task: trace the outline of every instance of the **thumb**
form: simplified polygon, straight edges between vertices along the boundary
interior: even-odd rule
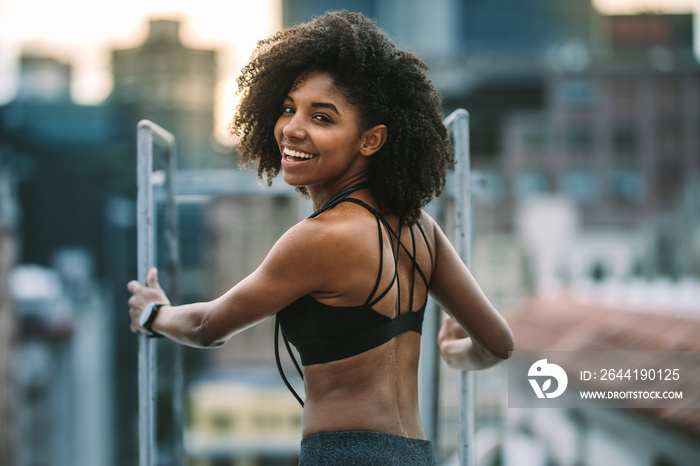
[[[158,280],[158,273],[157,269],[155,267],[148,269],[146,281],[147,286],[151,288],[160,289],[160,286]]]

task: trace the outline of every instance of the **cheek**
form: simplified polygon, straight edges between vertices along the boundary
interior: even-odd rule
[[[284,127],[284,125],[281,118],[279,118],[276,123],[273,131],[275,139],[279,142],[281,140],[282,136],[282,131]]]

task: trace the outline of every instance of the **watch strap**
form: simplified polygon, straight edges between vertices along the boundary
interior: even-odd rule
[[[163,336],[152,330],[151,326],[157,315],[158,311],[161,307],[165,305],[164,303],[149,303],[142,311],[141,327],[146,330],[148,336],[154,338],[159,338],[163,337]]]

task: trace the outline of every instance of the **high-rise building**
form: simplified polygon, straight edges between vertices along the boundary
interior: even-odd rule
[[[519,200],[532,195],[553,194],[565,195],[576,203],[581,215],[581,224],[586,227],[610,226],[632,227],[675,209],[684,183],[690,180],[689,174],[700,169],[700,68],[692,53],[692,17],[688,15],[645,15],[641,16],[609,17],[607,22],[611,48],[588,67],[575,71],[550,71],[546,78],[546,103],[541,111],[513,113],[505,120],[500,164],[492,173],[496,179],[494,197],[499,198],[492,209],[500,228],[510,228],[512,210]]]
[[[579,69],[589,63],[591,54],[604,47],[601,18],[589,0],[530,0],[503,0],[496,2],[479,2],[463,0],[438,0],[429,2],[390,0],[333,0],[283,0],[283,23],[287,26],[308,20],[327,11],[344,9],[362,13],[372,18],[400,45],[412,49],[430,68],[430,76],[443,99],[446,114],[457,108],[466,108],[471,114],[471,139],[472,159],[478,163],[482,160],[488,161],[499,157],[501,124],[506,113],[526,109],[539,109],[544,105],[545,95],[544,73],[555,63],[569,69]]]
[[[139,119],[150,119],[178,136],[179,167],[209,168],[213,158],[214,97],[217,75],[217,51],[189,48],[182,43],[179,36],[180,22],[173,20],[151,20],[149,33],[144,43],[133,49],[113,50],[112,55],[114,87],[108,102],[122,109],[119,113],[121,126],[134,129]]]

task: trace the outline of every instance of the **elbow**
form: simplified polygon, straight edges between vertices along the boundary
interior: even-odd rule
[[[486,338],[479,346],[481,356],[486,367],[496,365],[510,358],[514,349],[514,340],[513,335],[509,328],[507,327],[495,334],[492,334],[490,338]]]
[[[194,345],[194,346],[202,348],[217,348],[223,346],[227,340],[227,338],[219,333],[216,328],[212,326],[209,316],[206,313],[194,327],[193,333],[191,339]]]
[[[226,339],[220,339],[219,340],[215,340],[204,342],[206,343],[200,347],[210,349],[220,347],[224,345],[226,341]]]
[[[498,344],[489,349],[491,354],[500,361],[509,359],[512,354],[514,350],[514,338],[512,332],[507,328],[503,335],[497,340]]]
[[[223,338],[218,339],[210,338],[206,338],[198,337],[194,344],[198,347],[208,349],[217,348],[223,346],[227,340]]]

